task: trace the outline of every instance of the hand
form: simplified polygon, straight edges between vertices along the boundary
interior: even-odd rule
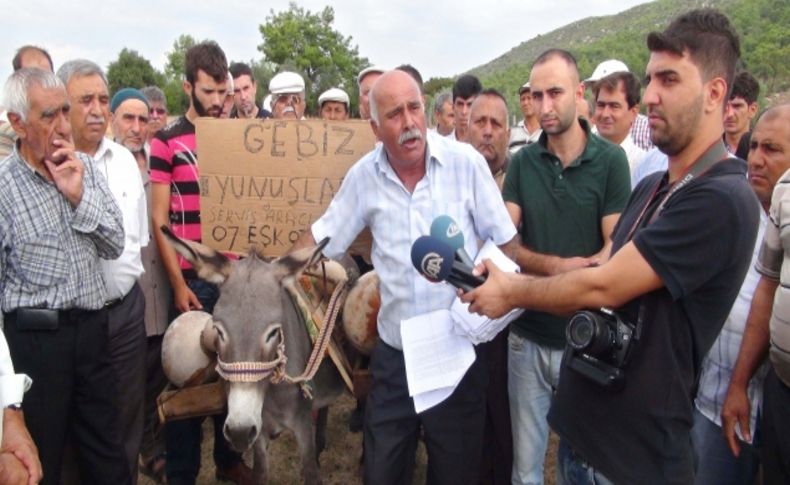
[[[84,165],[80,158],[76,156],[73,145],[69,142],[65,140],[57,139],[52,143],[60,147],[52,155],[52,157],[44,160],[46,166],[52,179],[59,191],[63,194],[73,207],[77,207],[81,200],[83,192],[83,187]]]
[[[514,274],[501,271],[490,259],[484,259],[482,264],[477,265],[473,274],[480,275],[489,273],[484,284],[467,293],[460,290],[458,293],[461,301],[471,303],[469,309],[470,313],[477,313],[492,318],[498,318],[513,309],[507,302],[505,295],[507,290],[511,285],[510,281]]]
[[[728,390],[721,412],[723,432],[730,448],[735,456],[739,456],[740,450],[740,441],[735,429],[737,424],[740,428],[742,435],[746,441],[751,441],[750,426],[750,403],[745,386],[735,385],[731,383]]]
[[[24,465],[13,453],[7,452],[0,452],[0,483],[7,485],[35,485],[39,481],[33,481]]]
[[[4,428],[3,432],[2,445],[0,449],[0,453],[12,453],[23,465],[29,475],[28,483],[32,485],[41,481],[43,475],[42,466],[39,459],[37,449],[24,423],[24,419],[23,412],[10,409],[5,409],[3,415],[3,424]],[[1,480],[0,483],[6,483]]]
[[[192,310],[201,310],[203,309],[202,305],[192,290],[185,284],[184,284],[174,290],[174,303],[179,312],[186,312]]]
[[[555,275],[579,269],[598,265],[599,259],[595,257],[573,257],[565,258],[557,257],[556,261],[550,271],[551,275]]]

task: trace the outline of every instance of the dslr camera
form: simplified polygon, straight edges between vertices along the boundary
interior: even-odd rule
[[[616,312],[606,308],[595,311],[586,310],[577,312],[571,317],[566,329],[567,348],[565,354],[566,365],[586,378],[608,390],[617,391],[621,390],[626,382],[624,368],[627,363],[633,347],[639,335],[638,326],[629,322]]]

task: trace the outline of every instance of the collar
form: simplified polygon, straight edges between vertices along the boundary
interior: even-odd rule
[[[579,157],[572,162],[567,168],[578,166],[582,163],[591,161],[595,159],[598,151],[597,144],[591,143],[594,135],[591,130],[591,126],[587,120],[581,117],[578,117],[578,121],[586,135],[586,142],[584,150]],[[555,155],[547,149],[548,134],[543,130],[536,144],[539,146],[541,158],[548,157],[552,159],[557,159],[556,155]]]
[[[103,159],[109,153],[110,157],[112,157],[114,150],[115,146],[119,146],[114,142],[105,137],[103,137],[101,141],[97,150],[92,158],[97,161]]]

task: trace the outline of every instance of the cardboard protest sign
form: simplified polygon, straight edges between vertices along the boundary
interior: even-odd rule
[[[343,178],[350,167],[374,147],[375,138],[367,121],[328,122],[317,120],[288,121],[278,120],[224,120],[201,118],[196,121],[197,149],[200,173],[202,239],[204,244],[223,252],[244,253],[252,246],[259,246],[267,256],[282,255],[306,228],[321,216],[339,188]]]

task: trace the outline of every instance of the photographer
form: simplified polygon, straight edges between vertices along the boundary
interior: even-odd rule
[[[497,318],[516,306],[566,315],[581,309],[614,308],[617,315],[595,312],[569,325],[569,339],[582,347],[585,339],[593,342],[589,348],[566,348],[558,388],[547,419],[562,440],[559,461],[563,479],[569,483],[691,483],[694,476],[690,434],[696,380],[702,359],[720,331],[746,272],[758,225],[759,204],[745,177],[746,165],[740,160],[729,158],[721,141],[724,111],[740,50],[739,41],[727,18],[713,9],[692,10],[673,21],[663,33],[651,33],[646,40],[651,53],[647,68],[644,101],[648,108],[652,142],[669,156],[668,171],[651,175],[636,187],[613,233],[613,255],[607,263],[543,279],[503,273],[486,260],[487,283],[461,297],[472,305],[469,310]]]

